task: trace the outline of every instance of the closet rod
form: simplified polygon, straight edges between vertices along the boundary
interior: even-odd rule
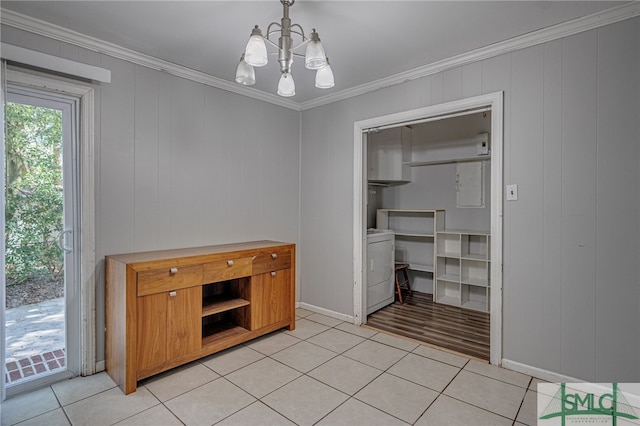
[[[372,132],[376,132],[387,129],[412,125],[415,124],[420,124],[444,119],[453,118],[460,116],[489,111],[491,110],[491,107],[480,107],[482,108],[459,111],[453,113],[435,116],[404,122],[395,123],[383,126],[369,128],[362,131],[366,133]]]

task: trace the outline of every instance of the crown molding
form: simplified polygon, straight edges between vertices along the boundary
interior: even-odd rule
[[[607,10],[549,27],[478,49],[378,80],[301,103],[233,83],[201,72],[128,49],[60,27],[55,25],[4,9],[0,9],[0,23],[127,61],[143,66],[224,90],[298,111],[304,111],[426,76],[528,47],[568,36],[635,17],[640,15],[640,1],[634,1]]]
[[[299,103],[244,86],[201,72],[147,55],[95,38],[40,20],[2,8],[0,12],[0,23],[49,38],[120,59],[139,65],[214,87],[298,111],[301,111]]]
[[[314,99],[301,104],[302,111],[318,107],[408,81],[438,73],[453,68],[465,65],[561,38],[638,16],[640,12],[640,1],[636,1],[608,9],[604,11],[562,23],[478,49],[458,55],[417,68],[342,91]]]

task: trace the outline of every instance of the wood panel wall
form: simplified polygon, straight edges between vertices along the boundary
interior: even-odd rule
[[[628,20],[439,73],[302,113],[301,168],[301,296],[304,303],[347,314],[353,314],[352,205],[353,195],[353,122],[457,99],[499,91],[504,91],[504,184],[519,184],[519,201],[504,203],[503,357],[508,360],[587,381],[640,381],[640,193],[640,17]]]
[[[585,380],[640,382],[640,172],[640,17],[467,65],[315,109],[299,113],[127,63],[114,58],[12,28],[2,27],[2,41],[111,69],[113,83],[97,87],[96,148],[96,235],[98,331],[104,326],[103,258],[104,254],[264,238],[298,242],[300,249],[300,301],[350,316],[353,312],[352,204],[353,196],[353,121],[504,90],[504,184],[518,183],[520,200],[504,204],[504,355],[506,359]],[[98,359],[104,359],[104,338],[98,333]]]
[[[96,287],[97,330],[104,330],[104,255],[111,254],[267,239],[298,243],[299,227],[299,112],[248,98],[10,27],[2,26],[3,42],[111,69],[112,83],[96,85]],[[104,334],[97,332],[97,360],[104,360]]]

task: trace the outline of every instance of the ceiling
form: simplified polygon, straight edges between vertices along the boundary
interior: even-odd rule
[[[330,61],[336,80],[335,88],[323,90],[314,87],[315,72],[304,69],[303,58],[295,58],[292,71],[296,84],[296,95],[291,99],[300,104],[320,97],[345,91],[541,29],[599,12],[626,3],[607,1],[331,1],[297,0],[290,10],[292,22],[302,25],[306,34],[316,27]],[[282,6],[278,0],[246,1],[2,1],[0,7],[104,41],[225,80],[233,82],[236,67],[252,28],[257,23],[265,33],[269,23],[281,20]],[[253,89],[275,95],[280,71],[274,55],[266,67],[256,69],[256,84]]]

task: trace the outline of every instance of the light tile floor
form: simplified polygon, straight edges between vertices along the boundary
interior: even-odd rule
[[[277,332],[140,382],[136,392],[125,396],[106,373],[64,381],[36,391],[9,399],[0,405],[2,425],[244,425],[511,425],[536,424],[536,378],[456,355],[298,308],[296,330]]]

